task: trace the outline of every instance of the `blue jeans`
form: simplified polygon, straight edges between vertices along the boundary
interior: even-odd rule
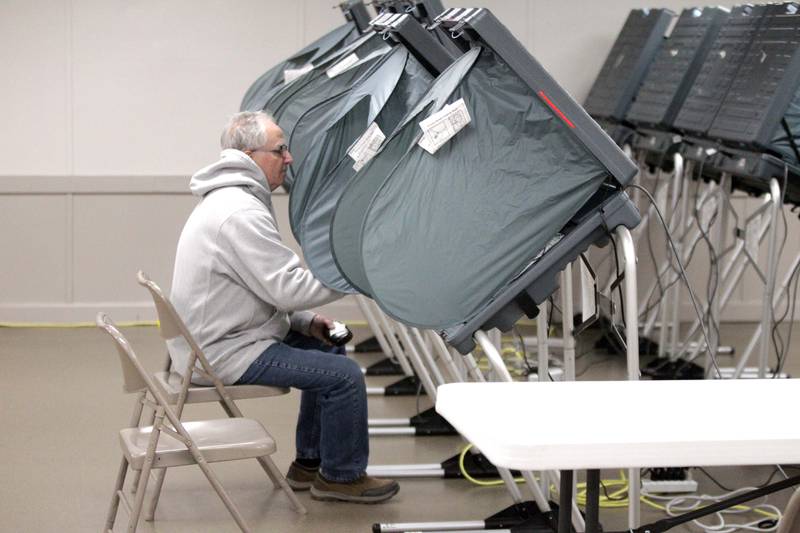
[[[320,459],[322,475],[330,481],[343,482],[353,481],[365,473],[369,454],[366,389],[364,377],[358,363],[343,356],[344,349],[329,346],[318,340],[292,331],[282,342],[271,345],[256,359],[237,382],[237,384],[258,384],[270,386],[293,387],[302,390],[300,409],[296,430],[296,452],[299,459]]]

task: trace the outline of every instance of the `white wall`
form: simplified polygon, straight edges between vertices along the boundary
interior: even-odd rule
[[[267,0],[138,1],[106,0],[5,0],[0,3],[0,103],[4,124],[0,131],[0,322],[90,320],[97,309],[109,310],[119,320],[153,318],[145,293],[133,282],[136,269],[143,268],[168,287],[175,243],[183,222],[195,202],[186,189],[189,174],[217,157],[219,129],[228,115],[236,111],[247,86],[267,68],[343,21],[330,0],[271,1]],[[469,4],[490,8],[579,102],[583,100],[630,8],[650,5],[642,0],[605,2],[538,0],[494,0]],[[749,316],[753,296],[741,293],[734,316]],[[335,304],[332,312],[345,318],[360,318],[350,302]],[[681,0],[661,2],[677,11],[693,3]],[[286,196],[275,198],[279,210],[285,212]],[[284,218],[285,235],[292,241]]]

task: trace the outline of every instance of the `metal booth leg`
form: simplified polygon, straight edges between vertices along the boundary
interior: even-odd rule
[[[618,244],[617,249],[621,256],[620,261],[624,266],[624,286],[627,358],[628,380],[635,381],[639,379],[639,349],[637,299],[637,276],[635,247],[629,230],[625,226],[620,226],[615,229],[615,237]],[[630,528],[637,528],[640,523],[640,477],[638,468],[633,468],[628,471],[629,483],[629,508],[628,519]]]
[[[759,368],[758,377],[763,380],[766,376],[772,326],[774,318],[772,305],[777,273],[777,236],[778,218],[782,203],[780,187],[777,180],[774,178],[770,180],[771,212],[772,225],[769,235],[767,259],[766,284],[762,307],[762,336],[760,349]]]

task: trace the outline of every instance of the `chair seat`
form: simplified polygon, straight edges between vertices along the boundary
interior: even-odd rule
[[[237,400],[276,396],[284,395],[290,392],[289,388],[258,385],[226,385],[225,388],[232,399]],[[179,373],[162,371],[154,375],[157,384],[165,394],[170,404],[176,404],[181,388],[182,377]],[[215,387],[191,384],[187,394],[186,403],[202,403],[220,401],[220,397]]]
[[[261,457],[275,452],[277,448],[274,440],[258,421],[245,418],[227,418],[223,419],[188,422],[183,422],[183,426],[190,435],[208,463],[214,462]],[[143,466],[148,444],[153,428],[151,426],[140,428],[127,428],[120,431],[120,443],[125,456],[134,470],[140,470]],[[159,438],[153,468],[162,468],[194,464],[195,462],[185,445],[163,431]]]

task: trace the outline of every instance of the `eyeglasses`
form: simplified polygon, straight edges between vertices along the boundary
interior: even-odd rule
[[[273,153],[282,157],[285,157],[288,152],[289,152],[289,148],[287,144],[280,144],[277,148],[269,150],[262,148],[258,148],[249,151],[252,152],[256,152],[260,151],[262,152]]]

